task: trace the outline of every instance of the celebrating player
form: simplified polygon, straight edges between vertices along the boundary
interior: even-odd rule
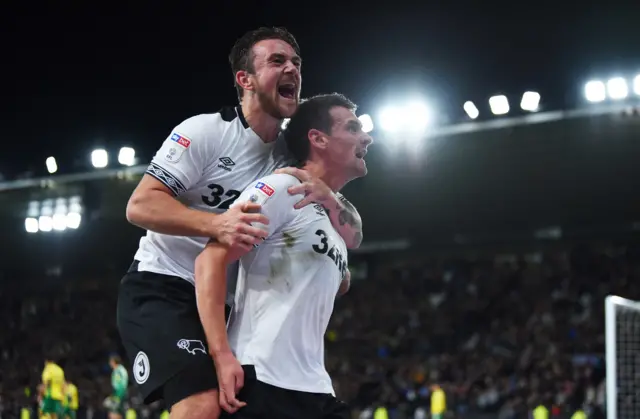
[[[265,215],[256,213],[260,206],[251,202],[229,209],[241,192],[259,178],[286,164],[284,140],[277,140],[283,118],[290,117],[298,107],[301,82],[301,61],[298,44],[293,36],[284,29],[261,28],[243,35],[232,48],[230,60],[241,105],[215,113],[192,117],[179,124],[164,142],[128,203],[127,216],[130,222],[148,230],[121,285],[118,302],[118,327],[133,369],[133,376],[147,404],[162,398],[171,409],[171,418],[215,418],[219,413],[216,375],[199,318],[194,286],[194,260],[212,237],[240,253],[248,251],[266,237],[267,230],[250,225],[255,222],[266,226],[269,221]],[[303,186],[308,199],[325,206],[332,211],[331,220],[349,247],[357,247],[362,237],[360,220],[354,208],[343,201],[334,193],[327,194],[326,185],[317,179],[305,177]]]
[[[324,337],[337,293],[348,288],[341,282],[348,281],[347,250],[344,242],[330,222],[327,209],[317,205],[294,210],[294,206],[304,195],[291,195],[288,190],[300,184],[299,180],[287,174],[274,174],[260,179],[241,194],[236,205],[242,205],[246,202],[258,203],[270,221],[266,240],[256,249],[240,258],[238,282],[227,336],[224,313],[226,289],[225,266],[239,256],[232,247],[222,243],[211,240],[196,260],[196,292],[202,322],[215,363],[220,385],[220,406],[237,418],[330,418],[347,417],[347,408],[335,398],[331,380],[324,366]],[[362,131],[361,123],[354,113],[355,105],[341,94],[319,95],[302,103],[284,133],[288,147],[307,172],[322,179],[335,193],[351,180],[365,175],[367,171],[364,158],[372,138]],[[240,389],[240,402],[235,396]]]
[[[63,404],[66,396],[64,390],[65,378],[63,369],[49,357],[45,362],[45,366],[42,375],[42,393],[41,411],[43,415],[47,415],[53,419],[62,418],[63,412]]]

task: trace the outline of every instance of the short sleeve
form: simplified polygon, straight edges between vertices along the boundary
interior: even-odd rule
[[[291,195],[288,191],[289,187],[300,183],[295,177],[285,174],[273,174],[259,179],[243,192],[233,205],[234,206],[240,205],[246,202],[252,202],[261,205],[261,213],[269,219],[269,225],[265,226],[259,225],[268,231],[270,236],[295,217],[295,212],[294,205],[305,197],[302,195]]]
[[[173,129],[153,158],[151,163],[146,172],[167,186],[177,197],[189,189],[199,181],[205,168],[214,157],[215,149],[215,144],[219,142],[224,132],[221,116],[217,114],[209,114],[195,116],[184,121]]]

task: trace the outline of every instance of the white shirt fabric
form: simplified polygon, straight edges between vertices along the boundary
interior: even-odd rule
[[[332,383],[324,363],[324,336],[332,313],[337,292],[347,270],[347,249],[343,240],[333,227],[324,208],[319,205],[309,205],[297,211],[293,206],[304,196],[288,194],[287,187],[300,183],[296,178],[283,174],[273,174],[256,181],[242,193],[237,203],[252,201],[262,205],[262,211],[269,219],[269,237],[254,250],[240,259],[238,282],[228,332],[230,345],[240,363],[244,365],[255,365],[257,380],[285,389],[315,393],[334,394]]]
[[[176,198],[191,208],[216,213],[222,213],[231,206],[245,189],[257,179],[287,164],[286,144],[281,137],[275,142],[265,144],[247,124],[240,107],[224,109],[216,113],[194,116],[179,124],[166,139],[154,157],[146,173],[159,180],[173,192]],[[166,235],[148,231],[141,240],[134,258],[139,261],[138,270],[180,277],[195,285],[194,265],[196,258],[209,239],[204,237],[190,237]]]

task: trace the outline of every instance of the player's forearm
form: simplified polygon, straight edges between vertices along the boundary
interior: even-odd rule
[[[215,358],[216,354],[230,352],[226,328],[225,308],[226,292],[226,250],[220,246],[208,244],[196,260],[195,267],[196,296],[199,315],[205,333],[210,354]]]
[[[138,194],[134,193],[127,206],[126,216],[129,222],[142,228],[162,234],[197,237],[211,237],[214,223],[215,214],[208,213],[188,208],[183,204],[163,191],[155,190],[150,190]]]
[[[362,241],[363,236],[362,231],[362,221],[360,216],[355,207],[343,196],[339,194],[334,196],[334,200],[324,205],[332,224],[336,230],[343,238],[348,249],[355,249],[359,247]]]

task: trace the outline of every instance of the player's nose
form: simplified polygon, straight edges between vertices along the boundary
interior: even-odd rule
[[[364,134],[361,140],[362,145],[365,147],[367,147],[373,143],[373,137],[372,137],[368,134]]]

